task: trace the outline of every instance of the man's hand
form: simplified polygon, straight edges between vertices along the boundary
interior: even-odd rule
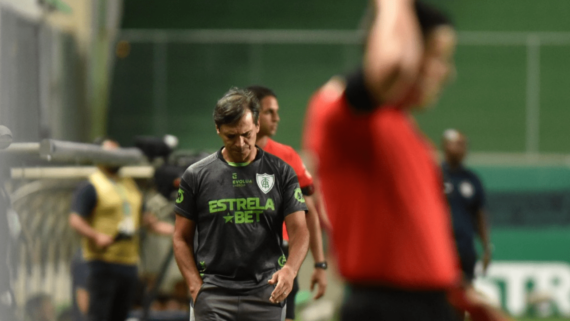
[[[326,271],[323,269],[319,268],[315,268],[313,273],[311,277],[311,281],[310,290],[313,291],[316,284],[317,286],[318,284],[318,290],[313,299],[316,300],[322,297],[326,291],[327,283]]]
[[[483,254],[482,260],[483,274],[485,275],[490,264],[491,260],[491,254],[490,250],[485,250]]]
[[[196,281],[196,285],[191,287],[190,288],[189,290],[191,298],[192,298],[192,302],[195,304],[199,292],[202,286],[203,282],[201,279]]]
[[[412,86],[416,83],[424,48],[418,21],[414,11],[414,2],[409,0],[375,0],[377,10],[375,20],[370,30],[363,63],[365,79],[367,86],[377,103],[384,103],[388,102],[399,103],[408,95]]]
[[[294,280],[296,274],[289,265],[285,265],[282,269],[273,274],[272,278],[267,282],[272,285],[277,284],[273,291],[269,300],[273,303],[278,303],[286,299],[292,289]]]
[[[94,241],[97,247],[101,249],[104,249],[108,247],[112,244],[113,244],[114,240],[111,236],[101,233],[97,233],[94,239]]]

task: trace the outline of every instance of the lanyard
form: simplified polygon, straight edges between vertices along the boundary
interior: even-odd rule
[[[132,213],[132,210],[131,205],[129,202],[127,192],[124,186],[118,182],[113,181],[115,180],[109,179],[116,191],[119,195],[121,198],[123,202],[123,215],[126,217],[130,217]]]

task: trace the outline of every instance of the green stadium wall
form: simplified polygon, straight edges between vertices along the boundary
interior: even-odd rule
[[[217,99],[231,87],[262,84],[274,88],[280,99],[282,122],[276,139],[299,148],[304,113],[309,96],[332,75],[345,72],[357,66],[360,60],[360,47],[356,45],[206,44],[167,43],[164,48],[165,65],[155,66],[156,48],[150,43],[133,43],[128,57],[116,59],[112,85],[107,131],[124,144],[131,145],[133,136],[139,134],[161,135],[168,133],[180,136],[182,148],[213,149],[221,145],[212,126],[211,112]],[[456,60],[458,75],[433,111],[417,115],[422,129],[435,141],[444,129],[451,127],[459,128],[469,134],[472,151],[501,152],[525,152],[526,110],[526,47],[522,45],[504,46],[489,45],[473,46],[462,45],[458,48]],[[168,5],[148,0],[126,0],[123,24],[124,29],[307,29],[354,30],[359,24],[366,1],[303,1],[271,2],[255,0],[232,2],[169,1]],[[554,32],[570,30],[570,20],[565,16],[570,10],[570,2],[562,0],[537,1],[526,0],[461,2],[433,0],[452,14],[460,31],[493,31]],[[540,50],[540,111],[539,152],[570,152],[570,146],[562,137],[570,136],[570,127],[566,123],[569,115],[570,96],[565,93],[570,86],[570,46],[542,46]],[[157,81],[156,69],[162,69],[163,76]]]

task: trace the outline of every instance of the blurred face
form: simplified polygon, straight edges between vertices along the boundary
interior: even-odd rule
[[[120,148],[120,146],[116,141],[110,140],[105,140],[102,145],[102,149],[105,150],[115,150]],[[120,170],[120,166],[106,166],[103,168],[109,172],[115,174]]]
[[[443,145],[445,156],[447,162],[452,165],[456,165],[461,164],[467,152],[467,141],[464,135],[456,131],[452,131],[444,133]]]
[[[426,42],[425,51],[418,81],[416,85],[418,92],[418,96],[415,105],[421,108],[426,107],[434,103],[438,100],[442,90],[448,81],[455,73],[454,56],[456,44],[456,33],[451,27],[445,26],[437,28],[431,32]]]
[[[278,113],[279,107],[278,102],[276,98],[272,96],[265,96],[260,102],[261,109],[260,114],[260,127],[259,136],[272,136],[276,133],[280,119]]]
[[[254,123],[252,113],[248,110],[246,114],[235,124],[225,124],[217,127],[217,133],[222,138],[227,154],[230,158],[230,161],[239,163],[248,161],[251,154],[255,149],[256,138],[259,131],[259,123]]]

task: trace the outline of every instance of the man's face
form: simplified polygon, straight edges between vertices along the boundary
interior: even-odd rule
[[[233,162],[246,162],[251,154],[255,149],[256,138],[260,128],[258,123],[254,123],[252,113],[248,110],[246,114],[235,124],[225,124],[217,127],[217,133],[222,139],[228,154]]]
[[[427,40],[422,64],[418,81],[416,85],[419,92],[415,105],[422,109],[434,103],[438,100],[443,88],[448,81],[455,73],[454,56],[456,44],[456,33],[451,27],[443,26],[432,31]]]
[[[101,145],[103,150],[110,150],[110,151],[119,149],[120,145],[115,141],[111,140],[105,140]],[[115,174],[119,172],[120,168],[120,166],[105,166],[105,169],[111,173]]]
[[[461,164],[467,152],[467,141],[464,135],[457,131],[453,131],[444,135],[443,145],[445,156],[447,161],[454,164]]]
[[[279,108],[278,102],[276,98],[272,96],[265,96],[260,102],[261,109],[260,114],[260,125],[259,136],[272,136],[276,133],[280,119],[278,112]]]

